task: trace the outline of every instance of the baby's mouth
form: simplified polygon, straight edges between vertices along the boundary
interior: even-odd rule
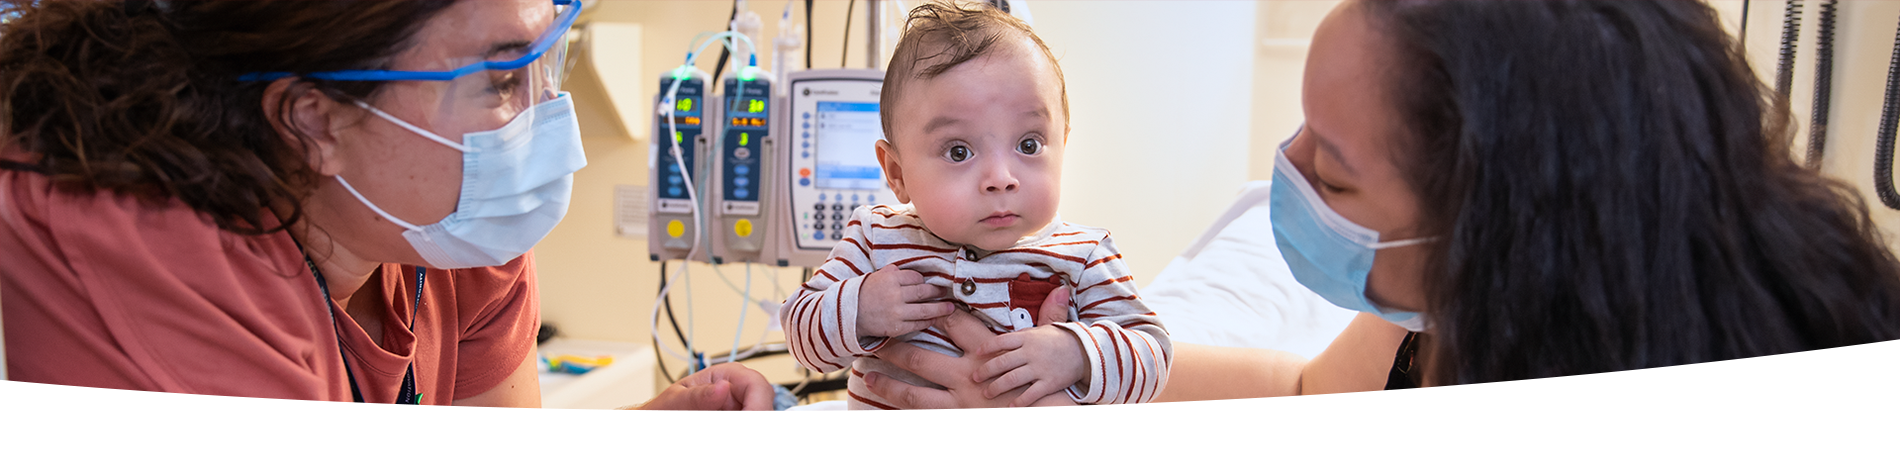
[[[1013,225],[1020,220],[1020,216],[1007,211],[993,214],[979,221],[986,226],[1002,228]]]

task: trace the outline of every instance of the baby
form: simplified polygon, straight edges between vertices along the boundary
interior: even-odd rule
[[[902,204],[861,207],[852,212],[840,241],[821,268],[788,299],[780,314],[793,356],[808,369],[829,373],[849,366],[850,409],[893,409],[863,384],[863,374],[874,371],[919,386],[939,387],[876,358],[873,354],[893,338],[953,356],[962,354],[931,321],[966,307],[996,333],[1014,333],[1019,346],[995,353],[979,374],[990,398],[1024,387],[1011,406],[1028,406],[1050,394],[1065,393],[1078,404],[1150,402],[1167,378],[1172,343],[1155,315],[1140,302],[1125,264],[1105,230],[1064,223],[1056,215],[1061,163],[1068,132],[1068,110],[1063,79],[1053,55],[1023,22],[987,6],[967,7],[927,3],[913,10],[884,80],[881,103],[884,136],[875,146],[888,185]],[[1050,291],[1073,288],[1069,305],[1042,305]]]

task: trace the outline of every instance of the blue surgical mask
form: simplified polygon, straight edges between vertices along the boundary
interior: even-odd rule
[[[1384,310],[1372,303],[1366,295],[1367,280],[1377,250],[1429,242],[1432,238],[1420,238],[1380,243],[1378,232],[1356,224],[1340,215],[1323,202],[1314,189],[1284,155],[1290,139],[1277,150],[1270,196],[1270,215],[1275,241],[1296,280],[1334,305],[1351,310],[1371,313],[1411,331],[1423,331],[1427,326],[1422,314],[1414,312]]]
[[[406,229],[403,235],[431,267],[442,269],[494,266],[504,264],[526,253],[558,224],[568,210],[573,184],[572,174],[587,165],[571,98],[564,93],[524,111],[498,130],[465,134],[459,144],[411,124],[358,100],[357,105],[406,129],[462,152],[463,162],[462,182],[457,207],[449,216],[432,225],[418,226],[397,218],[373,204],[337,175],[338,181],[361,202],[386,219]]]

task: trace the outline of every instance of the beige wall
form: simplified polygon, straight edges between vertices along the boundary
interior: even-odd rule
[[[1873,161],[1876,133],[1889,62],[1894,48],[1896,25],[1900,25],[1900,1],[1851,1],[1838,3],[1834,45],[1830,107],[1822,173],[1851,184],[1868,204],[1875,222],[1886,234],[1890,247],[1900,252],[1900,212],[1882,206],[1873,190]],[[1791,108],[1798,127],[1793,158],[1805,158],[1813,109],[1815,66],[1815,44],[1820,1],[1804,2],[1804,13],[1790,96]],[[1746,46],[1752,66],[1767,84],[1773,86],[1785,2],[1755,1],[1750,6]],[[1738,29],[1742,2],[1737,0],[1712,1],[1732,31]]]
[[[1111,229],[1138,280],[1150,279],[1225,207],[1247,177],[1255,89],[1255,2],[1030,2],[1038,33],[1056,54],[1067,76],[1073,132],[1066,161],[1061,212],[1065,220]],[[646,185],[648,142],[626,139],[585,57],[568,82],[580,112],[590,165],[577,174],[573,206],[563,223],[537,247],[544,319],[577,338],[646,342],[653,295],[658,287],[657,264],[647,261],[645,241],[614,236],[612,194],[615,185]],[[639,57],[641,98],[649,98],[661,72],[681,62],[690,38],[699,32],[723,28],[730,2],[615,2],[594,4],[584,21],[641,25],[639,44],[619,57]],[[699,347],[719,353],[730,347],[741,298],[714,275],[720,269],[737,284],[742,267],[690,264]],[[838,68],[845,2],[819,1],[815,24],[814,68]],[[864,65],[863,2],[859,2],[847,60],[852,68]],[[798,270],[760,269],[755,274],[755,297],[770,298],[766,270],[777,270],[781,289],[798,284]],[[752,2],[748,6],[763,17],[765,41],[777,33],[776,21],[784,2]],[[766,318],[756,309],[748,314],[744,340],[748,344],[758,337]],[[790,360],[757,363],[769,376],[789,372]],[[684,315],[683,291],[673,297]],[[793,19],[802,23],[802,1]],[[634,120],[644,128],[648,118]],[[766,339],[783,340],[776,332]],[[700,66],[711,72],[710,60]]]
[[[1270,178],[1273,147],[1300,123],[1299,86],[1305,55],[1304,41],[1335,2],[1031,2],[1038,32],[1057,55],[1067,75],[1074,129],[1065,170],[1062,214],[1069,221],[1111,228],[1139,282],[1150,278],[1226,205],[1243,180]],[[649,313],[657,286],[657,264],[646,261],[645,241],[614,237],[612,191],[615,185],[646,185],[647,142],[625,139],[602,95],[600,84],[583,62],[569,82],[581,114],[590,165],[577,175],[573,207],[567,219],[537,248],[544,317],[574,337],[646,342]],[[1875,220],[1893,236],[1900,236],[1900,213],[1880,207],[1870,188],[1874,129],[1900,1],[1843,2],[1837,31],[1833,106],[1825,172],[1855,185],[1874,209]],[[680,61],[693,34],[722,28],[730,2],[620,2],[595,4],[586,21],[640,24],[640,43],[620,57],[639,57],[641,98],[651,98],[651,80]],[[691,288],[700,346],[717,352],[729,347],[739,312],[739,296],[720,281],[710,266],[693,263]],[[1748,41],[1754,67],[1771,83],[1782,3],[1753,1]],[[838,1],[819,1],[815,25],[814,69],[838,67],[845,4]],[[1793,106],[1803,132],[1796,140],[1805,146],[1813,73],[1813,2],[1796,67]],[[863,65],[863,3],[858,5],[847,62],[854,67]],[[782,2],[750,2],[764,20],[763,39],[773,37]],[[1713,1],[1733,28],[1739,20],[1740,0]],[[766,318],[756,309],[747,317],[746,343],[758,337]],[[755,297],[770,297],[765,268],[755,272]],[[769,374],[786,373],[791,363],[787,360],[755,364]],[[781,289],[795,286],[798,270],[776,270]],[[738,265],[719,268],[737,284],[742,273]],[[634,122],[647,127],[643,109]],[[793,19],[802,23],[802,4]]]

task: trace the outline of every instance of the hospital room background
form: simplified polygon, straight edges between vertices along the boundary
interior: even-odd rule
[[[1146,300],[1180,342],[1275,348],[1311,357],[1352,317],[1298,287],[1279,260],[1265,222],[1264,203],[1248,200],[1271,174],[1274,148],[1301,123],[1300,82],[1308,38],[1335,2],[1142,2],[1014,1],[1013,13],[1028,19],[1059,60],[1067,81],[1072,130],[1063,169],[1061,218],[1111,230]],[[769,352],[783,340],[770,310],[801,282],[802,268],[740,263],[666,262],[666,277],[686,269],[669,292],[673,321],[663,314],[652,327],[663,264],[648,257],[655,148],[654,117],[660,79],[684,61],[698,35],[726,30],[736,8],[731,1],[589,1],[571,36],[569,88],[575,99],[589,164],[575,175],[572,206],[564,221],[535,248],[543,321],[557,336],[543,346],[543,356],[584,374],[542,373],[545,406],[561,408],[609,408],[638,403],[696,363],[668,353],[686,354],[685,340],[710,363],[724,362],[733,349],[755,355],[742,361],[777,382],[817,391],[826,374],[804,373],[789,356]],[[1900,212],[1881,205],[1873,190],[1874,150],[1900,2],[1839,2],[1833,18],[1823,172],[1856,187],[1891,242],[1900,242]],[[785,62],[793,72],[809,69],[884,68],[910,2],[826,1],[813,2],[748,1],[737,8],[758,15],[759,67],[775,71],[774,42],[785,24],[810,27]],[[1781,1],[1713,1],[1731,32],[1740,32],[1746,15],[1746,49],[1756,73],[1773,86],[1788,11]],[[1793,47],[1791,104],[1799,130],[1794,158],[1804,158],[1815,104],[1820,1],[1798,4],[1803,20]],[[713,73],[720,45],[699,56],[696,67]],[[833,399],[821,391],[805,401]]]

